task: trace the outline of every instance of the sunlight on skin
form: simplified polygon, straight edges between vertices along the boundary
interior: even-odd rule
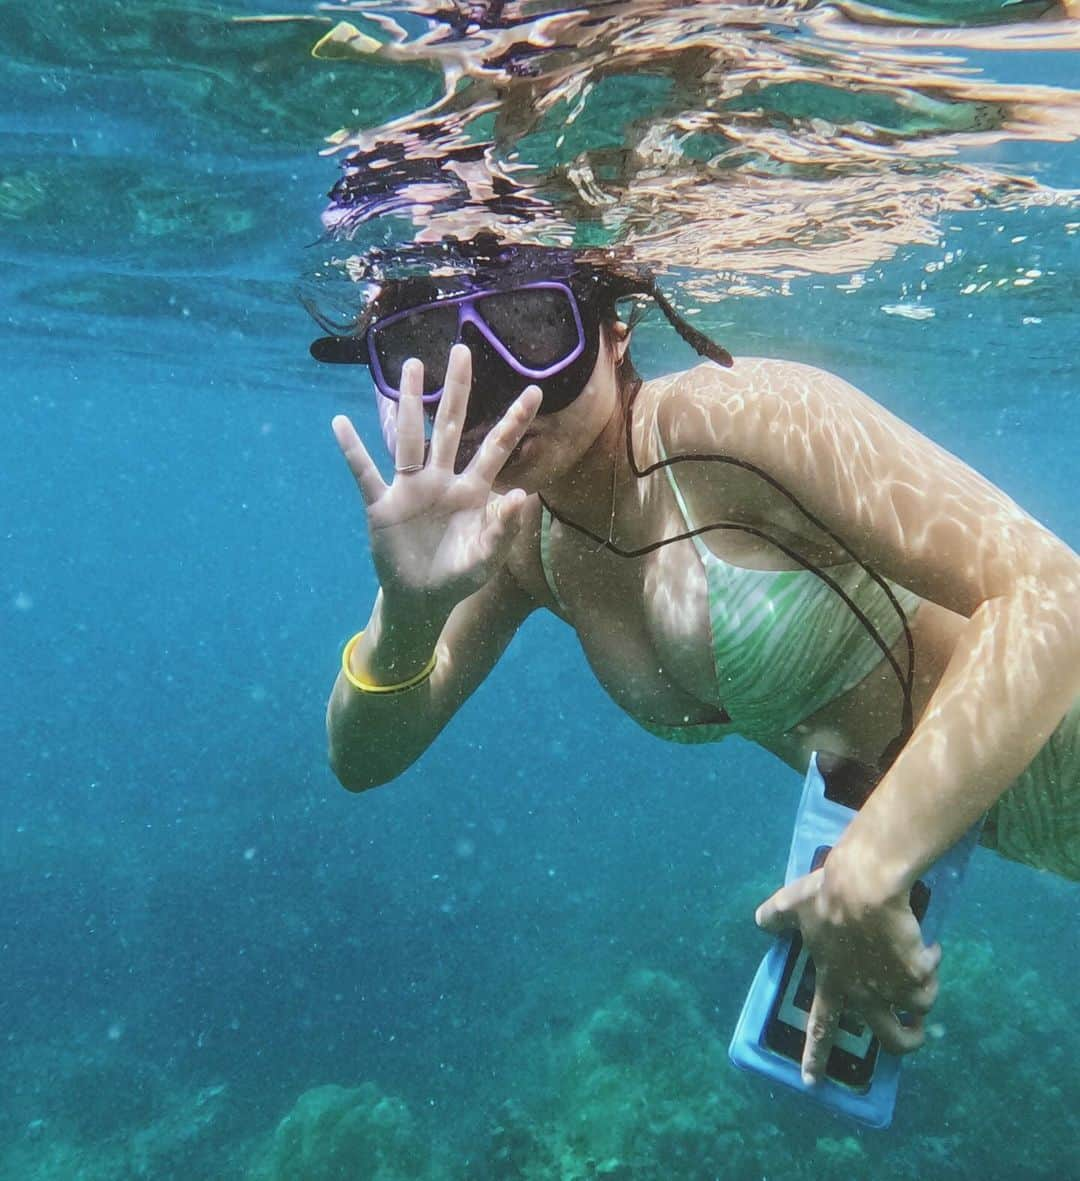
[[[634,449],[640,467],[658,458],[657,431],[668,454],[728,453],[768,471],[880,573],[924,598],[913,626],[916,649],[915,733],[835,851],[825,872],[803,880],[805,895],[793,902],[789,888],[764,905],[758,917],[771,930],[799,924],[818,963],[832,966],[833,991],[821,990],[806,1058],[809,1079],[820,1074],[840,1008],[854,997],[886,1044],[903,1053],[922,1043],[920,1025],[904,1032],[892,1018],[889,1002],[920,1012],[936,989],[936,951],[925,952],[904,900],[913,880],[993,804],[1037,754],[1080,691],[1080,563],[1071,551],[985,479],[838,378],[803,365],[750,358],[727,370],[706,366],[646,385],[635,408]],[[695,722],[718,705],[701,562],[688,541],[623,566],[555,527],[552,544],[559,589],[592,667],[618,704],[651,722]],[[846,555],[783,497],[751,472],[686,463],[678,477],[696,520],[762,524],[826,566],[844,563]],[[801,737],[779,735],[762,743],[802,770],[807,744],[871,761],[864,734],[869,722],[882,746],[892,735],[872,718],[894,718],[898,686],[886,676],[871,679],[799,726]],[[662,473],[619,485],[615,536],[625,548],[684,528]],[[718,530],[705,535],[708,546],[729,562],[757,569],[791,569],[795,564],[763,543]],[[603,458],[595,455],[591,499],[603,509]],[[870,910],[884,915],[883,924],[854,938],[852,932]]]
[[[682,293],[702,302],[781,286],[797,274],[858,275],[906,245],[941,242],[945,211],[1047,205],[1068,199],[1035,181],[974,162],[991,145],[1075,140],[1080,122],[1080,91],[990,81],[957,49],[1075,49],[1078,0],[1066,0],[1042,20],[954,29],[921,26],[854,0],[699,5],[640,0],[519,19],[517,6],[475,4],[468,13],[418,0],[397,6],[425,18],[402,25],[358,0],[314,50],[321,57],[421,64],[442,75],[443,96],[380,127],[329,137],[346,170],[323,220],[332,238],[392,209],[410,219],[414,243],[495,231],[503,242],[571,243],[588,226],[593,240],[630,248],[638,264],[703,268]],[[759,908],[758,921],[770,931],[799,927],[819,969],[804,1068],[820,1076],[840,1010],[850,1001],[897,1053],[917,1048],[923,1034],[898,1027],[892,1005],[923,1015],[934,1000],[938,951],[924,948],[906,899],[911,881],[1007,792],[1010,809],[1036,819],[993,826],[1000,853],[1080,878],[1076,808],[1062,806],[1055,826],[1051,792],[1080,793],[1080,783],[1053,785],[1026,771],[1080,695],[1080,563],[1074,554],[985,479],[837,377],[799,364],[745,357],[727,371],[710,364],[646,384],[633,407],[632,454],[643,468],[664,455],[728,455],[771,475],[827,528],[821,529],[758,473],[736,465],[682,462],[677,479],[693,521],[717,524],[703,543],[728,565],[766,572],[803,568],[756,529],[823,569],[849,570],[850,552],[922,600],[911,615],[914,732],[822,869],[780,890]],[[327,711],[335,771],[355,791],[388,781],[412,764],[495,663],[521,622],[540,605],[559,613],[576,631],[589,664],[612,699],[645,726],[713,725],[724,707],[724,670],[715,668],[708,577],[690,540],[627,559],[603,544],[634,551],[687,528],[666,474],[636,479],[627,460],[613,353],[603,350],[583,395],[556,415],[518,406],[483,440],[466,440],[464,472],[454,474],[469,382],[459,368],[440,405],[427,463],[419,395],[400,404],[395,476],[384,482],[347,419],[335,420],[335,434],[363,493],[381,591],[350,671],[385,688],[438,660],[407,700],[357,692],[339,676]],[[829,750],[873,765],[898,733],[901,692],[888,661],[784,732],[746,734],[803,773],[811,750]],[[613,109],[620,77],[668,82],[679,100]],[[550,586],[539,559],[541,516],[537,493],[599,541],[557,523],[550,526]],[[324,264],[359,284],[379,278],[356,253]],[[557,138],[549,159],[530,159],[528,141],[545,144],[574,123],[576,138]],[[891,651],[903,667],[907,648],[902,634]]]
[[[881,573],[960,618],[943,675],[906,747],[836,848],[812,889],[808,878],[783,889],[759,910],[759,923],[775,932],[797,924],[827,975],[819,987],[804,1064],[808,1080],[820,1075],[844,997],[853,998],[886,1042],[864,991],[899,1004],[905,990],[933,983],[903,908],[894,908],[893,920],[855,939],[851,930],[859,915],[904,898],[913,881],[992,805],[1034,758],[1080,693],[1080,564],[1073,553],[988,482],[844,383],[803,366],[763,362],[708,376],[664,405],[663,422],[671,451],[707,452],[725,446],[777,477]],[[910,951],[892,963],[886,946],[906,928]],[[702,476],[687,494],[707,502],[712,489]],[[746,401],[744,381],[753,381],[759,397]],[[862,716],[856,711],[846,721],[854,729]]]
[[[1080,571],[1076,555],[989,482],[836,377],[796,364],[751,360],[725,372],[701,367],[697,381],[664,402],[664,428],[672,451],[730,450],[764,468],[798,496],[809,510],[832,525],[863,560],[889,578],[972,623],[957,634],[956,662],[944,677],[929,707],[934,718],[965,717],[931,759],[936,778],[982,761],[976,747],[1002,754],[994,737],[1018,730],[1006,761],[1015,776],[1051,732],[1077,692],[1077,613]],[[686,489],[691,504],[710,495],[712,472],[695,478],[687,464]],[[778,520],[805,535],[809,524],[785,510]],[[746,399],[747,383],[755,389],[755,398]],[[705,519],[704,505],[693,515]]]
[[[729,372],[710,366],[647,384],[637,402],[634,433],[636,458],[641,466],[656,459],[655,431],[665,433],[668,452],[727,452],[751,461],[773,474],[817,516],[830,523],[865,562],[925,598],[914,632],[932,647],[916,650],[916,668],[923,673],[916,704],[926,706],[935,725],[918,731],[909,748],[928,774],[905,787],[914,826],[934,809],[919,805],[919,793],[946,779],[965,781],[990,760],[1001,790],[1026,766],[1072,702],[1075,686],[1077,561],[1073,553],[987,481],[836,377],[802,365],[742,359]],[[643,694],[659,705],[658,666],[675,691],[668,716],[652,711],[647,720],[674,724],[687,717],[685,691],[702,706],[715,707],[715,673],[709,660],[708,617],[701,565],[688,541],[626,564],[640,573],[619,575],[619,586],[635,590],[611,603],[612,558],[556,526],[553,530],[553,558],[563,602],[583,610],[574,620],[589,659],[616,700],[635,713],[633,699]],[[679,477],[696,520],[767,523],[774,534],[799,540],[798,551],[825,565],[846,561],[843,551],[812,527],[794,507],[752,473],[684,464]],[[624,473],[619,482],[615,537],[627,549],[685,528],[662,473],[638,482]],[[885,676],[871,698],[856,687],[848,704],[804,725],[807,733],[832,735],[833,749],[863,750],[859,735],[868,714],[895,717],[896,685]],[[545,491],[554,502],[602,535],[609,505],[604,486],[618,452],[592,456],[592,470],[573,472],[575,516],[558,483]],[[704,537],[709,547],[733,564],[762,569],[792,568],[794,564],[764,543],[719,530]],[[624,660],[627,635],[637,628],[648,633],[648,667],[628,669]],[[926,845],[924,858],[940,852],[940,840]]]

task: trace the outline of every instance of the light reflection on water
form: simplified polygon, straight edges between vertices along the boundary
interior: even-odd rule
[[[492,228],[507,241],[629,248],[636,259],[664,268],[697,268],[708,273],[688,285],[700,300],[778,289],[803,274],[856,275],[910,245],[940,243],[943,215],[973,210],[1071,205],[1075,196],[1017,166],[1012,147],[1073,141],[1080,129],[1080,92],[1066,84],[1045,85],[1039,59],[1080,45],[1078,25],[1054,5],[896,5],[910,14],[858,4],[666,4],[651,0],[590,4],[570,10],[542,4],[387,4],[347,0],[321,6],[332,22],[313,52],[336,62],[419,64],[442,80],[436,100],[378,126],[336,130],[328,142],[344,170],[323,220],[331,233],[363,245],[461,238]],[[1023,47],[1024,75],[1000,81],[993,67]],[[968,27],[940,27],[945,15],[967,17]]]

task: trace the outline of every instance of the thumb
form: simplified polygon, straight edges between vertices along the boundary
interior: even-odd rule
[[[484,561],[489,562],[504,553],[517,535],[521,526],[524,507],[529,497],[522,489],[514,489],[498,497],[479,538],[479,542]]]
[[[755,922],[759,928],[774,934],[780,934],[799,926],[798,907],[818,889],[822,872],[818,870],[811,874],[801,877],[779,889],[759,906],[755,913]]]
[[[512,489],[506,493],[500,496],[497,503],[497,515],[507,528],[516,533],[521,524],[523,511],[528,499],[528,495],[523,489]]]

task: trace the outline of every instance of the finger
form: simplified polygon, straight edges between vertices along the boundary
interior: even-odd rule
[[[914,1016],[908,1024],[902,1023],[888,1003],[880,998],[876,1001],[864,999],[859,1002],[857,1012],[868,1024],[887,1052],[899,1055],[910,1053],[920,1048],[926,1042],[923,1016]]]
[[[432,431],[430,461],[436,466],[452,470],[457,455],[466,414],[472,379],[471,352],[466,345],[459,343],[453,346],[450,352],[443,393],[439,401]]]
[[[801,1065],[802,1081],[808,1085],[813,1085],[825,1076],[828,1058],[831,1051],[844,1005],[843,997],[832,988],[827,975],[818,970],[815,981],[815,991],[807,1026],[805,1045]]]
[[[918,967],[923,974],[925,979],[935,975],[942,959],[943,953],[940,943],[934,943],[933,945],[923,948]]]
[[[537,386],[528,386],[486,437],[466,470],[478,474],[488,485],[494,481],[538,412],[542,399],[542,393]]]
[[[890,934],[896,961],[895,976],[898,986],[906,992],[916,992],[933,979],[942,956],[940,944],[928,947],[924,944],[918,922],[909,909],[895,923]]]
[[[383,494],[387,486],[350,420],[345,415],[337,415],[332,421],[332,428],[339,446],[359,487],[366,505],[370,506]]]
[[[411,358],[405,362],[402,372],[397,420],[397,443],[395,457],[395,467],[399,469],[423,465],[425,440],[423,407],[421,397],[423,385],[423,365],[417,358]]]
[[[761,929],[777,934],[799,927],[796,909],[819,888],[821,869],[811,874],[802,876],[774,893],[770,898],[760,905],[755,913],[755,922]]]
[[[498,498],[489,514],[489,519],[478,538],[479,558],[484,565],[497,561],[509,546],[520,529],[523,508],[529,498],[522,489],[514,489]]]
[[[922,1016],[929,1013],[937,999],[939,991],[938,976],[934,975],[918,986],[894,989],[886,999],[895,1007],[911,1014]]]

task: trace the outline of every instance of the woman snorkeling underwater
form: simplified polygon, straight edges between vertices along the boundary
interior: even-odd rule
[[[679,742],[713,741],[738,732],[804,773],[811,751],[828,751],[876,768],[877,786],[822,868],[778,891],[758,908],[757,922],[772,932],[799,927],[818,972],[802,1070],[808,1082],[821,1077],[843,1008],[859,1011],[888,1051],[909,1053],[923,1042],[922,1018],[935,1001],[940,947],[925,947],[907,899],[912,882],[985,813],[982,842],[1014,860],[1080,880],[1080,558],[985,479],[838,377],[802,364],[730,355],[683,322],[650,278],[557,250],[486,247],[463,251],[467,265],[456,278],[411,277],[382,283],[355,330],[315,342],[315,357],[369,364],[396,472],[386,484],[348,417],[336,416],[332,427],[366,504],[371,553],[381,587],[367,626],[348,643],[328,707],[329,758],[342,785],[357,792],[392,780],[416,760],[492,668],[527,615],[546,607],[575,629],[591,667],[611,698],[648,731]],[[619,320],[619,300],[645,293],[706,360],[687,371],[642,383],[629,360],[631,324]],[[915,1025],[903,1026],[893,1010],[916,1014]]]

